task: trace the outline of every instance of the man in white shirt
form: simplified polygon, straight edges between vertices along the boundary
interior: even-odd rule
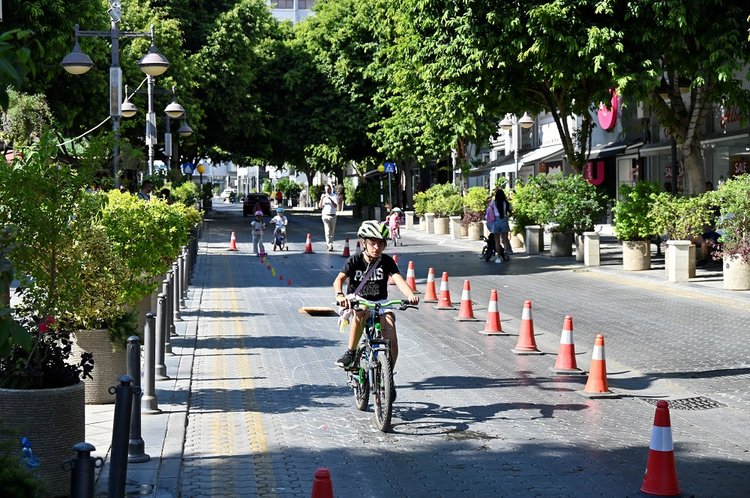
[[[325,191],[321,196],[318,206],[322,211],[322,219],[324,227],[324,232],[328,251],[333,252],[333,240],[335,231],[338,200],[337,195],[333,193],[330,185],[325,185]]]

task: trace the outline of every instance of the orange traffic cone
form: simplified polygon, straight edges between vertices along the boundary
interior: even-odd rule
[[[425,296],[422,302],[429,303],[438,303],[434,279],[434,269],[429,267],[428,274],[426,283],[426,287]]]
[[[575,348],[573,338],[573,333],[572,316],[565,316],[557,359],[553,368],[554,372],[562,374],[583,374],[584,372],[577,367],[575,356]]]
[[[388,278],[388,285],[395,285],[395,283],[390,275]],[[398,255],[394,253],[393,258],[394,261],[397,265],[398,263]]]
[[[349,239],[348,236],[345,240],[345,244],[344,249],[342,255],[342,257],[346,257],[346,258],[350,257]]]
[[[287,280],[287,285],[290,286],[292,285],[292,280],[290,279]]]
[[[470,292],[471,293],[470,282],[467,278],[464,282],[461,299],[458,317],[454,317],[456,321],[479,321],[474,315]]]
[[[604,345],[604,336],[600,334],[596,336],[594,348],[592,354],[592,359],[588,379],[583,391],[577,391],[582,395],[589,398],[608,397],[616,397],[617,395],[611,392],[608,387]]]
[[[237,251],[236,238],[234,230],[231,234],[229,249],[227,250],[232,251]]]
[[[420,294],[416,287],[415,272],[414,265],[413,261],[409,261],[408,265],[406,282],[412,290],[414,294]]]
[[[333,498],[333,488],[329,469],[325,467],[321,467],[316,470],[315,476],[312,488],[311,498]]]
[[[480,333],[487,335],[495,335],[504,334],[501,325],[501,320],[497,302],[498,300],[496,289],[492,289],[491,292],[488,308],[488,312],[484,329]]]
[[[283,280],[282,281],[284,280],[283,274],[279,274],[279,280]]]
[[[438,303],[434,308],[438,310],[454,310],[455,308],[452,304],[451,300],[450,293],[448,286],[448,273],[443,271],[442,278],[440,288],[440,295]]]
[[[311,254],[313,253],[311,240],[311,236],[308,232],[306,240],[306,244],[304,253],[307,254]]]
[[[647,459],[646,470],[642,484],[641,491],[649,496],[684,496],[680,492],[676,471],[668,401],[658,400],[656,408],[649,451]]]
[[[361,249],[359,239],[358,239],[356,243],[355,250],[355,254],[359,254],[361,253]]]
[[[524,303],[520,328],[519,335],[516,347],[512,351],[513,353],[521,355],[534,355],[543,354],[538,349],[535,341],[534,330],[531,308],[532,308],[532,304],[530,300],[526,300]]]

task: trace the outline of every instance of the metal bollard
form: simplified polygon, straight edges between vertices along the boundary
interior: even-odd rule
[[[157,297],[156,334],[155,335],[155,380],[161,380],[170,379],[166,372],[165,357],[165,340],[168,330],[165,326],[166,310],[166,297],[163,293],[159,293]]]
[[[184,261],[183,282],[183,296],[185,300],[189,299],[188,290],[189,292],[189,285],[190,263],[190,259],[188,253],[188,247],[183,245],[182,252],[182,257]]]
[[[154,334],[155,317],[153,313],[149,312],[146,315],[146,324],[144,330],[144,338],[143,385],[143,395],[141,401],[141,408],[143,412],[151,414],[160,412],[155,391],[155,332]]]
[[[112,440],[110,455],[110,463],[108,489],[108,498],[124,498],[128,459],[128,430],[130,426],[134,389],[132,384],[133,380],[131,376],[125,375],[119,378],[120,385],[109,389],[110,393],[115,392],[115,407]]]
[[[96,449],[92,444],[85,442],[79,442],[73,446],[73,450],[77,452],[77,456],[64,463],[64,469],[71,469],[71,483],[70,498],[93,498],[95,491],[95,469],[100,468],[103,464],[103,459],[100,457],[91,457],[90,453]]]
[[[149,455],[145,454],[145,444],[141,436],[141,423],[140,400],[142,393],[140,386],[140,339],[136,336],[129,336],[128,341],[127,359],[128,363],[128,375],[133,379],[133,399],[131,405],[131,411],[130,428],[129,432],[130,438],[128,448],[128,463],[142,463],[150,460]]]
[[[170,316],[171,312],[169,306],[169,283],[168,276],[167,274],[162,282],[162,293],[164,296],[164,307],[163,312],[160,311],[163,322],[164,338],[164,353],[167,354],[173,355],[170,337],[171,336],[170,323]],[[159,319],[158,315],[156,319]]]
[[[172,282],[171,280],[172,287],[172,302],[174,311],[173,315],[174,317],[174,321],[182,321],[180,310],[180,303],[179,284],[178,286],[179,278],[179,267],[177,262],[172,262]]]
[[[177,259],[178,266],[179,270],[179,275],[178,282],[180,305],[181,308],[186,308],[185,297],[186,291],[184,287],[185,261],[184,254],[180,254]]]
[[[167,272],[167,278],[169,287],[166,293],[167,295],[167,315],[169,324],[168,328],[170,336],[175,336],[177,335],[174,323],[175,319],[174,312],[174,305],[173,301],[174,299],[173,286],[174,276],[171,270]]]

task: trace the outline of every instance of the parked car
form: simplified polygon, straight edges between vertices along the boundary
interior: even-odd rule
[[[243,216],[245,217],[253,215],[256,210],[261,210],[264,214],[264,216],[271,216],[271,208],[269,198],[267,194],[257,193],[246,194],[243,204]]]

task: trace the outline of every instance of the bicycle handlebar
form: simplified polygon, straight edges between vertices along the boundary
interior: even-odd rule
[[[350,299],[349,302],[352,308],[360,310],[369,309],[397,309],[401,311],[408,309],[419,309],[418,306],[411,304],[409,300],[392,300],[381,303],[372,302],[362,298],[358,298],[356,299]]]

